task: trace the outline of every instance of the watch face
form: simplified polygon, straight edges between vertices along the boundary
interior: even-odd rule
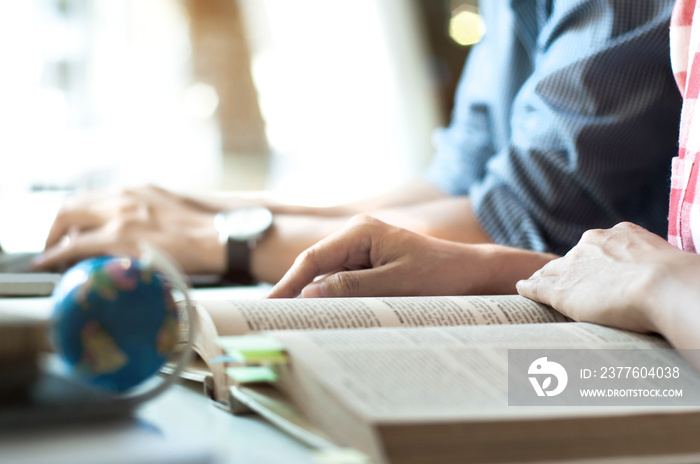
[[[272,220],[272,214],[267,208],[259,207],[251,207],[249,208],[243,208],[231,211],[226,214],[226,228],[228,231],[228,236],[237,240],[245,241],[257,237],[270,227]]]

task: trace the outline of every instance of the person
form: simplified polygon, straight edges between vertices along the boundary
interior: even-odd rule
[[[673,346],[683,349],[700,349],[700,313],[696,310],[700,298],[700,255],[674,247],[662,238],[634,224],[622,223],[610,229],[587,231],[579,243],[566,255],[549,263],[526,280],[517,283],[517,290],[521,295],[549,305],[577,321],[590,322],[645,333],[658,333],[664,335]]]
[[[694,115],[700,87],[700,43],[690,39],[700,33],[700,7],[695,0],[676,0],[671,28],[671,55],[674,73],[684,99],[679,138],[679,155],[673,161],[667,241],[634,224],[621,224],[609,230],[596,230],[585,233],[579,244],[565,256],[549,263],[528,279],[517,283],[519,294],[550,305],[577,320],[592,322],[643,332],[662,333],[676,348],[697,350],[700,346],[700,313],[696,310],[700,295],[700,200],[699,147],[696,140],[700,132],[700,115]],[[694,355],[688,359],[700,368],[700,357]]]
[[[513,285],[515,279],[526,276],[550,259],[549,253],[563,254],[575,244],[583,231],[593,227],[608,227],[627,219],[658,233],[663,232],[667,212],[665,168],[674,152],[680,103],[668,62],[667,33],[673,1],[581,0],[489,0],[480,6],[487,30],[484,39],[472,49],[456,97],[456,103],[450,127],[438,133],[434,160],[425,177],[386,194],[338,207],[320,208],[264,203],[274,214],[273,226],[255,240],[255,245],[233,254],[232,240],[224,241],[214,225],[216,213],[244,205],[240,199],[202,201],[150,186],[116,193],[90,193],[67,200],[58,214],[47,239],[46,250],[34,266],[41,271],[97,254],[136,252],[138,242],[146,239],[170,254],[188,274],[245,272],[259,281],[278,282],[300,252],[340,229],[355,214],[362,213],[437,240],[444,247],[456,246],[444,242],[493,244],[478,250],[481,271],[468,291],[485,291],[485,274],[497,279],[505,272],[500,286],[488,283],[496,291]],[[497,254],[510,265],[508,270],[495,259],[485,262],[488,254]],[[508,246],[530,251],[511,256]]]
[[[549,305],[575,320],[600,324],[640,332],[662,334],[676,348],[697,350],[700,346],[700,312],[696,310],[700,295],[700,189],[699,146],[695,140],[700,132],[700,115],[693,114],[700,87],[700,42],[690,38],[700,33],[700,7],[695,0],[677,0],[671,27],[671,54],[675,76],[684,99],[679,140],[679,156],[673,159],[668,230],[668,241],[640,226],[630,223],[621,223],[608,230],[590,230],[583,234],[579,243],[564,256],[551,260],[531,276],[516,283],[517,290],[521,295]],[[304,296],[339,296],[347,294],[372,294],[376,288],[388,286],[400,293],[412,287],[424,292],[469,293],[472,281],[486,271],[485,279],[492,279],[491,270],[472,257],[468,248],[420,237],[367,218],[359,218],[347,230],[318,244],[300,257],[290,271],[273,291],[273,297],[304,289]],[[309,283],[314,275],[337,269],[344,265],[348,271],[333,274],[315,282]],[[700,369],[700,357],[692,353],[688,357],[689,361]],[[372,269],[358,271],[352,270],[364,267]]]

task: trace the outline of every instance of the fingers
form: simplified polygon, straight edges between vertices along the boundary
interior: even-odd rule
[[[303,253],[297,258],[292,266],[285,274],[280,281],[276,284],[268,295],[268,298],[292,298],[297,296],[305,286],[312,282],[315,277],[323,273],[320,266],[316,262],[317,259],[312,247]]]
[[[371,297],[386,296],[404,296],[418,293],[422,287],[419,282],[412,281],[410,274],[405,276],[400,263],[394,263],[375,268],[340,272],[332,274],[312,283],[304,288],[301,293],[302,297],[307,298]]]
[[[112,241],[107,241],[105,236],[101,233],[97,231],[91,231],[73,235],[71,239],[53,246],[49,248],[32,263],[34,270],[41,271],[53,270],[70,265],[78,261],[95,256],[110,254],[134,254],[135,250],[129,253],[127,249],[128,247],[123,244],[116,244]]]
[[[326,274],[346,270],[354,270],[373,267],[371,254],[373,242],[380,241],[377,239],[393,229],[384,223],[368,216],[360,215],[351,219],[345,229],[339,231],[322,240],[299,255],[292,266],[269,294],[267,298],[291,298],[296,296],[317,277]],[[315,291],[313,287],[307,291],[309,295],[315,294],[321,296],[324,288],[319,286]]]
[[[58,245],[62,238],[68,234],[71,228],[82,231],[101,227],[111,218],[138,213],[142,204],[135,199],[140,195],[147,195],[128,189],[118,191],[89,191],[66,198],[51,227],[45,243],[45,249],[49,249]],[[145,189],[146,193],[151,191],[150,187]]]
[[[516,283],[516,290],[520,295],[538,302],[542,302],[539,297],[538,287],[539,283],[539,279],[536,274],[525,280],[521,280]]]
[[[45,242],[45,251],[52,247],[56,246],[63,236],[65,236],[69,227],[71,223],[69,220],[67,220],[59,214],[55,219],[49,231],[47,238]]]
[[[93,215],[83,210],[78,209],[74,210],[68,210],[60,211],[54,221],[51,227],[45,243],[45,250],[58,245],[62,238],[68,234],[71,228],[75,228],[83,230],[100,226],[99,220]]]
[[[90,235],[90,232],[81,237],[73,240],[58,243],[48,248],[36,259],[32,263],[34,270],[39,271],[45,271],[57,269],[73,263],[90,256],[94,256],[99,248],[95,242],[89,238],[85,238],[86,235]]]
[[[370,241],[367,236],[357,229],[351,228],[333,235],[321,241],[304,252],[297,258],[292,266],[272,290],[268,296],[270,298],[292,298],[300,294],[302,290],[318,276],[341,269],[355,269],[369,266],[369,245]]]
[[[527,279],[516,282],[516,289],[519,294],[532,300],[551,305],[552,297],[556,284],[560,278],[562,268],[566,267],[566,258],[559,258],[549,262]]]
[[[367,277],[363,278],[363,274],[367,274],[370,270],[361,270],[359,271],[346,271],[334,273],[308,285],[301,291],[302,298],[327,298],[360,296],[363,284],[367,282]],[[366,294],[362,296],[370,296]]]
[[[105,212],[112,211],[115,195],[109,192],[104,191],[88,191],[73,196],[67,197],[57,214],[51,227],[45,242],[45,249],[51,248],[57,245],[69,233],[70,229],[85,230],[96,228],[101,226],[104,221]]]
[[[552,276],[538,275],[537,273],[528,279],[520,281],[516,283],[516,289],[520,295],[538,302],[553,306],[555,294],[557,290],[557,284],[559,280],[559,276],[556,275]]]

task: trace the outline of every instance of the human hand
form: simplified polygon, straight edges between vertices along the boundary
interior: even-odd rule
[[[201,203],[154,186],[147,186],[118,192],[88,192],[66,199],[58,213],[47,238],[45,251],[35,263],[36,270],[50,270],[96,255],[111,254],[138,255],[140,242],[147,241],[169,254],[185,272],[192,274],[223,273],[225,269],[225,252],[213,225],[215,210]]]
[[[536,272],[529,279],[517,282],[517,290],[521,295],[549,305],[577,321],[591,322],[641,332],[659,332],[660,318],[668,316],[660,313],[665,295],[664,290],[669,279],[680,282],[688,278],[686,270],[690,253],[686,253],[670,245],[662,238],[632,223],[621,223],[609,230],[592,230],[584,233],[579,243],[562,258],[552,261]],[[699,271],[697,256],[693,254],[695,269]]]
[[[501,274],[503,267],[495,257],[500,247],[489,245],[469,245],[432,238],[389,225],[369,216],[361,215],[353,218],[346,227],[314,245],[301,254],[290,269],[270,293],[270,298],[287,298],[294,297],[301,293],[303,297],[338,297],[418,295],[456,295],[514,290],[515,280]],[[323,276],[320,280],[313,282],[317,276]],[[488,266],[484,264],[494,258]]]

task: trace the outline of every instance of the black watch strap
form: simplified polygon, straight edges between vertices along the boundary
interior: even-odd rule
[[[214,226],[219,236],[220,243],[226,245],[226,270],[223,278],[233,283],[248,285],[256,283],[251,271],[251,259],[252,251],[263,237],[272,224],[273,217],[270,210],[261,206],[245,207],[217,213],[214,218]]]
[[[231,282],[244,285],[250,285],[256,283],[250,271],[251,253],[251,245],[249,241],[240,241],[229,237],[226,243],[227,253],[227,263],[226,272],[224,277]]]

